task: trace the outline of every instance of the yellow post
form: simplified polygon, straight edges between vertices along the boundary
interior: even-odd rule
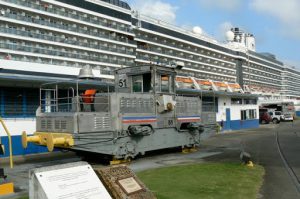
[[[8,137],[9,141],[9,152],[10,150],[9,154],[10,152],[9,158],[10,156],[10,168],[13,168],[13,162],[12,147],[12,142],[10,133],[7,128],[2,118],[0,118],[0,121]]]

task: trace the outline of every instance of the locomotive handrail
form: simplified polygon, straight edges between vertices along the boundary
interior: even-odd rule
[[[100,88],[106,87],[107,92],[109,95],[111,88],[112,84],[91,80],[72,80],[68,81],[51,82],[40,85],[40,106],[42,112],[82,112],[82,105],[86,105],[90,104],[91,106],[98,105],[103,105],[103,104],[107,105],[109,110],[111,109],[109,100],[109,96],[106,96],[108,98],[106,103],[97,102],[93,101],[93,103],[88,103],[84,102],[80,93],[84,90],[93,89],[101,90]],[[63,90],[67,92],[63,94],[57,91],[61,90],[59,85],[63,85]],[[94,101],[99,98],[103,98],[104,96],[93,96]],[[59,94],[62,97],[58,97]],[[67,88],[68,84],[70,87]],[[93,112],[94,107],[91,111]],[[70,92],[71,89],[71,94]]]
[[[53,99],[54,98],[50,99],[42,98],[41,100],[42,108],[42,112],[46,112],[46,109],[50,110],[50,112],[82,112],[81,109],[82,108],[76,109],[76,108],[72,110],[73,105],[76,105],[76,107],[82,105],[107,105],[109,111],[111,107],[110,108],[110,104],[109,95],[105,96],[97,96],[93,97],[95,101],[90,103],[82,101],[82,97],[80,95],[79,97],[79,101],[72,101],[72,98],[73,100],[75,96],[73,97],[64,97]],[[97,102],[96,103],[97,99],[104,99],[108,102]],[[44,103],[46,102],[49,102],[49,104]],[[108,111],[103,111],[106,112]]]

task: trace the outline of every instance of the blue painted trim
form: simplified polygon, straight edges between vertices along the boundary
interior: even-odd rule
[[[17,135],[19,136],[12,136],[13,155],[25,155],[37,153],[43,153],[48,152],[47,148],[44,146],[42,146],[36,145],[32,143],[28,143],[28,147],[25,149],[24,150],[22,146],[21,135]],[[3,143],[5,147],[5,155],[0,155],[0,160],[2,156],[3,157],[8,157],[9,155],[9,150],[8,137],[6,136],[1,138],[2,145]]]
[[[230,122],[230,126],[226,125],[223,126],[223,130],[227,131],[230,130],[239,130],[243,129],[258,128],[259,126],[259,121],[258,119],[255,119],[251,120],[243,120],[245,121],[239,120],[231,120]],[[221,126],[221,122],[217,122],[220,124]]]
[[[226,108],[226,121],[224,122],[223,123],[224,126],[222,127],[225,129],[231,129],[231,109],[230,108]]]

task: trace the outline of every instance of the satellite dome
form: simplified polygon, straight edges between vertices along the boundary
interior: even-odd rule
[[[194,28],[193,26],[193,33],[195,34],[199,34],[200,35],[204,32],[202,30],[199,26],[195,26]]]
[[[227,31],[226,34],[226,40],[230,42],[234,40],[234,33],[231,31]]]

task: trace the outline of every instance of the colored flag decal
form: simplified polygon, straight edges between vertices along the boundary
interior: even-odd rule
[[[143,117],[123,117],[122,119],[122,123],[126,124],[133,123],[152,123],[157,122],[157,118],[154,116],[147,116]]]
[[[177,117],[178,122],[200,122],[201,120],[200,116],[179,116],[181,117]]]

